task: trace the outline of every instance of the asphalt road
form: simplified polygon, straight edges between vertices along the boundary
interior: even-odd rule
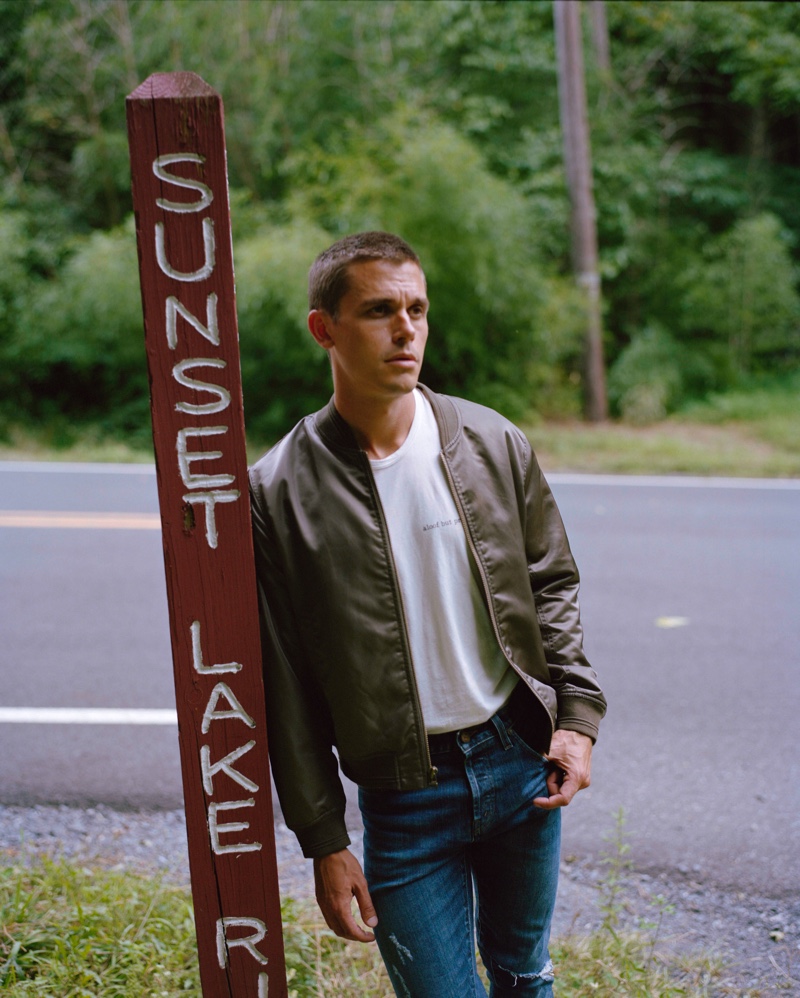
[[[622,807],[633,861],[639,869],[682,871],[688,876],[776,896],[800,892],[800,510],[800,483],[551,476],[583,578],[582,603],[588,650],[605,686],[611,707],[595,752],[594,782],[565,812],[564,853],[590,857],[608,848],[603,839]],[[0,464],[0,801],[6,803],[103,802],[120,807],[175,807],[182,801],[176,729],[172,724],[11,723],[6,708],[84,707],[171,709],[174,705],[155,478],[149,468]]]

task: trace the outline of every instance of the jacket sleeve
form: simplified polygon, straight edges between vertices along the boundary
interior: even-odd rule
[[[556,727],[581,732],[596,740],[599,722],[605,714],[606,702],[594,670],[588,662],[583,649],[583,636],[578,597],[579,575],[555,500],[530,447],[525,440],[528,460],[525,479],[526,507],[526,552],[530,583],[534,598],[552,686],[556,692],[558,708]]]
[[[282,811],[288,827],[296,834],[305,857],[319,857],[342,849],[350,844],[344,819],[346,800],[332,747],[333,739],[329,712],[313,680],[304,673],[300,641],[272,531],[273,527],[258,498],[257,487],[251,482],[251,501],[266,705],[271,766]]]

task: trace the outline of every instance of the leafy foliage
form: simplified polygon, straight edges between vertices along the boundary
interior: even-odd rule
[[[42,420],[83,418],[107,422],[107,429],[145,438],[149,431],[149,414],[135,239],[131,221],[118,229],[96,232],[80,242],[55,281],[40,281],[29,284],[15,333],[6,349],[7,362],[15,380],[19,402]]]
[[[740,219],[728,230],[705,247],[700,269],[696,263],[684,272],[683,328],[690,333],[705,334],[716,342],[727,344],[726,358],[738,373],[748,373],[754,368],[779,370],[783,367],[794,367],[800,359],[800,300],[796,288],[797,269],[791,258],[787,240],[779,219],[771,214],[763,213],[757,216]]]
[[[116,434],[146,434],[146,393],[130,203],[123,97],[152,71],[197,71],[224,95],[239,293],[242,356],[248,424],[259,436],[274,437],[328,396],[328,366],[305,332],[303,285],[312,256],[337,236],[360,227],[394,228],[408,238],[424,257],[433,305],[425,378],[432,386],[469,395],[518,416],[529,410],[570,416],[579,410],[581,322],[569,274],[569,210],[562,161],[551,0],[514,4],[483,0],[265,0],[261,3],[129,0],[0,0],[0,414],[4,421],[60,421],[67,440],[70,424],[88,421]],[[639,420],[673,410],[687,399],[738,385],[749,372],[789,372],[798,362],[797,263],[800,245],[800,9],[795,3],[710,0],[607,0],[612,69],[610,79],[598,70],[587,24],[585,43],[610,387],[615,410]]]
[[[684,393],[684,379],[682,371],[680,349],[676,341],[662,327],[650,325],[636,335],[618,358],[611,371],[609,381],[609,394],[611,402],[628,421],[641,424],[660,420],[670,411],[674,409]]]
[[[427,277],[432,308],[429,319],[431,331],[423,378],[434,388],[466,394],[512,413],[523,413],[530,403],[531,359],[535,352],[544,293],[543,273],[527,201],[510,183],[489,172],[479,152],[451,127],[438,121],[403,113],[385,122],[374,144],[353,133],[340,157],[321,157],[295,200],[330,229],[338,224],[345,231],[382,226],[398,232],[412,243],[420,255]]]
[[[310,223],[298,223],[291,225],[265,225],[241,243],[236,252],[237,289],[243,389],[249,431],[263,440],[276,439],[304,415],[313,410],[330,394],[330,373],[326,355],[313,341],[306,328],[307,301],[306,278],[308,263],[331,241],[327,233]]]

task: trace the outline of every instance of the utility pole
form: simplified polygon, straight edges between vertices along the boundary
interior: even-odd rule
[[[577,281],[585,296],[586,322],[584,365],[584,415],[589,422],[600,422],[608,418],[602,338],[600,278],[598,260],[595,204],[593,190],[580,15],[580,0],[554,0],[554,17],[557,52],[559,96],[565,163],[571,207],[572,259]]]
[[[611,70],[609,37],[605,4],[604,0],[590,0],[589,6],[592,40],[597,67],[604,82],[608,83],[611,78]]]

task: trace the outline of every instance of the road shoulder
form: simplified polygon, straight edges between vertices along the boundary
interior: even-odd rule
[[[702,953],[719,959],[723,970],[713,978],[710,995],[787,994],[800,981],[800,899],[724,891],[692,878],[692,873],[652,873],[625,871],[613,902],[620,929],[643,929],[652,936],[659,950],[682,954]],[[78,808],[61,805],[24,807],[0,805],[0,856],[6,865],[29,861],[36,856],[61,857],[90,866],[123,869],[145,875],[159,874],[174,883],[188,884],[189,876],[183,811],[119,811],[103,806]],[[553,936],[586,935],[602,923],[604,899],[608,901],[608,869],[594,861],[575,858],[563,863]],[[276,845],[282,893],[299,901],[311,901],[313,894],[311,863],[302,857],[293,836],[280,820],[276,824]],[[361,843],[353,843],[357,853]]]

